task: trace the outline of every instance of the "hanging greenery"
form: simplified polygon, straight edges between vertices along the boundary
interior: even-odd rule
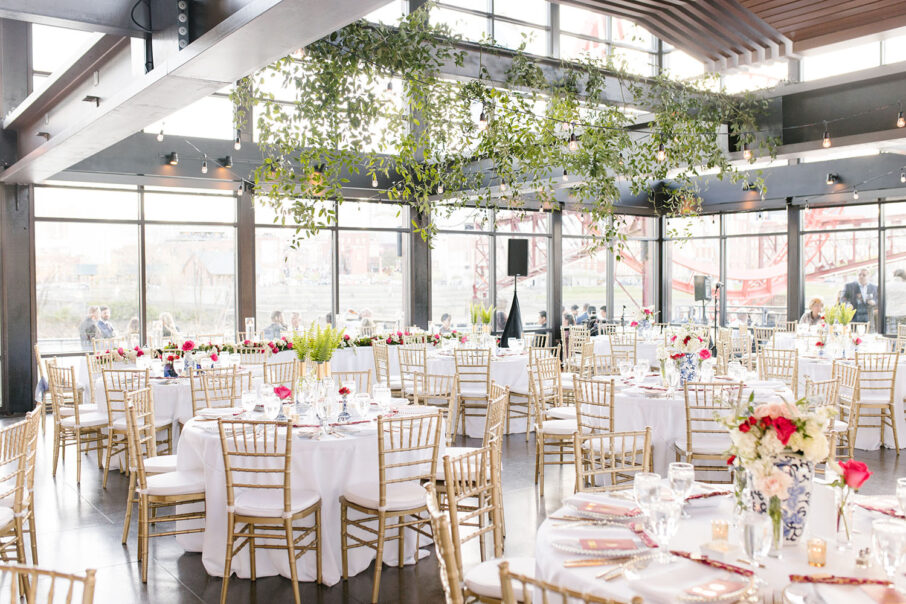
[[[516,51],[503,81],[493,81],[483,62],[475,78],[467,81],[444,79],[441,68],[445,64],[463,65],[467,55],[458,39],[446,26],[429,23],[429,4],[403,18],[395,28],[358,21],[267,67],[235,89],[239,125],[252,110],[264,163],[253,172],[257,196],[275,207],[278,221],[298,225],[298,234],[314,233],[334,220],[335,204],[320,203],[324,198],[342,202],[349,175],[362,174],[393,183],[373,196],[406,204],[435,218],[465,205],[520,208],[528,198],[543,208],[557,209],[556,189],[566,187],[600,225],[599,240],[614,247],[625,237],[612,217],[621,181],[634,194],[657,200],[658,211],[672,216],[699,213],[697,178],[703,169],[734,181],[743,177],[730,162],[726,152],[728,135],[764,155],[773,155],[775,140],[757,136],[757,118],[767,103],[750,95],[735,96],[713,91],[715,79],[705,79],[694,84],[674,82],[664,75],[649,79],[630,75],[609,61],[589,59],[562,63],[558,81],[548,81],[538,63],[521,51]],[[427,239],[436,231],[433,220],[412,226]],[[481,54],[501,52],[490,43],[479,44]],[[619,91],[626,104],[613,103],[614,90]]]

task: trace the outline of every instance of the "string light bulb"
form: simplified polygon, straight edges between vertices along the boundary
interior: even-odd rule
[[[853,189],[853,193],[852,195],[854,200],[858,200],[859,198],[859,193],[857,189],[855,188]]]
[[[664,143],[660,143],[656,155],[657,161],[661,162],[665,161],[666,157],[666,152]]]
[[[906,117],[904,117],[904,112],[903,112],[901,103],[898,102],[899,109],[896,124],[897,127],[900,128],[906,127]]]
[[[569,138],[568,143],[568,147],[569,151],[573,151],[573,152],[578,150],[578,140],[575,132],[571,132]]]
[[[237,151],[241,149],[241,130],[237,128],[236,135],[234,141],[233,148]]]
[[[750,160],[752,157],[752,152],[749,147],[749,143],[744,143],[743,148],[743,158],[746,160]]]
[[[163,128],[162,126],[159,132],[156,137],[157,141],[159,142],[163,142],[165,137]]]
[[[207,157],[205,154],[203,160],[201,167],[201,173],[203,174],[207,174],[208,170],[208,166]]]
[[[486,113],[483,108],[480,114],[478,124],[481,131],[486,130],[488,126],[488,119]]]
[[[822,145],[823,148],[830,148],[832,144],[831,141],[830,134],[825,124],[825,128],[823,136]]]
[[[622,152],[620,152],[618,162],[619,166],[623,166],[624,164],[624,160]]]
[[[900,173],[900,182],[902,183],[906,183],[906,168],[904,168]]]
[[[507,187],[506,183],[501,181],[499,188],[501,192],[505,192],[507,191]]]
[[[373,175],[371,183],[371,185],[373,188],[377,188],[378,184],[378,181],[376,175]]]
[[[439,184],[437,188],[437,193],[439,194],[443,194],[444,192],[444,188],[442,184]]]
[[[566,169],[563,170],[562,179],[565,182],[569,181],[568,180],[568,173]]]

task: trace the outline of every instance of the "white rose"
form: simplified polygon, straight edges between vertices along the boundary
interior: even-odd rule
[[[803,454],[808,461],[817,462],[825,460],[829,453],[829,444],[824,432],[819,432],[811,438],[804,439],[804,443],[802,449]]]
[[[770,458],[779,455],[785,449],[785,445],[778,439],[774,431],[770,431],[762,437],[759,447],[758,447],[762,457]]]

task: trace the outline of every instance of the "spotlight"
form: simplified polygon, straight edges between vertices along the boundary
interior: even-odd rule
[[[853,194],[852,195],[854,200],[858,200],[859,199],[859,195],[858,190],[854,188],[853,190]]]
[[[568,142],[568,147],[569,151],[577,151],[578,147],[578,140],[576,136],[575,132],[571,132]]]
[[[208,170],[208,164],[206,155],[205,154],[201,167],[201,173],[203,174],[207,174]]]
[[[743,148],[743,158],[746,160],[750,160],[752,157],[752,152],[749,147],[749,143],[744,143]]]
[[[237,129],[236,134],[236,136],[234,140],[234,145],[233,143],[234,150],[240,150],[242,145],[241,144],[241,138],[240,140],[241,133],[241,129]]]
[[[831,147],[831,139],[829,133],[829,132],[825,126],[824,134],[823,135],[822,146],[823,148],[827,148]]]
[[[838,181],[838,177],[836,174],[832,173],[828,173],[826,177],[826,184],[830,186],[831,185],[836,184]]]
[[[665,161],[666,157],[666,152],[664,144],[660,142],[656,155],[657,161],[661,162]]]
[[[229,169],[233,167],[233,163],[232,156],[228,155],[218,161],[225,168]]]
[[[162,127],[156,137],[158,142],[163,142],[165,137],[163,127]]]
[[[179,158],[177,152],[176,153],[175,151],[170,153],[167,157],[168,163],[172,166],[177,166],[179,162]]]
[[[563,170],[562,179],[565,182],[569,181],[568,180],[568,174],[566,169]]]

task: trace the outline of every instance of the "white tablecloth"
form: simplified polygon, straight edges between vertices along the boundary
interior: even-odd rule
[[[833,538],[833,494],[831,488],[815,484],[804,538],[797,544],[783,547],[781,559],[769,558],[762,560],[766,568],[755,570],[759,577],[768,583],[762,593],[763,601],[780,601],[780,593],[788,583],[789,574],[814,574],[819,572],[844,576],[871,577],[881,578],[884,574],[876,563],[869,571],[853,568],[854,552],[869,544],[871,535],[870,520],[881,517],[857,508],[853,552],[837,552]],[[554,547],[554,541],[601,536],[633,537],[629,530],[604,527],[578,527],[549,518],[539,527],[535,541],[536,573],[539,579],[601,597],[627,602],[640,593],[625,577],[608,582],[595,576],[613,567],[564,568],[563,561],[583,558],[580,554],[562,552]],[[688,505],[691,518],[681,520],[679,529],[669,545],[670,549],[698,554],[700,546],[710,540],[712,519],[730,520],[732,506],[731,497],[723,497],[719,503]],[[708,580],[715,573],[710,567],[687,560],[677,560],[668,566],[653,564],[643,571],[638,584],[645,585],[644,577],[652,577],[647,584],[656,589],[670,588],[672,583],[654,578],[661,573],[679,574],[683,588]],[[808,566],[805,543],[810,536],[819,536],[828,540],[827,567],[816,569]],[[678,599],[659,597],[646,592],[644,602],[670,602]],[[602,498],[601,501],[626,506],[633,503],[615,498]],[[570,508],[561,508],[553,516],[575,514]],[[741,539],[731,530],[730,543],[741,544]],[[742,555],[726,561],[737,566],[746,566],[735,560]],[[840,602],[851,601],[844,597]]]
[[[368,432],[339,439],[329,438],[320,441],[294,436],[292,459],[292,488],[316,490],[321,496],[322,565],[323,581],[329,585],[337,584],[342,576],[339,498],[347,485],[368,480],[378,481],[377,435],[373,428]],[[223,576],[227,520],[225,479],[220,441],[213,421],[202,425],[193,420],[184,427],[177,453],[177,466],[180,471],[203,471],[205,475],[206,495],[205,532],[177,536],[178,543],[188,551],[200,551],[206,572],[213,576]],[[289,578],[290,572],[285,551],[258,549],[256,564],[258,577],[280,575]],[[358,574],[367,568],[376,555],[368,548],[355,548],[348,553],[350,575]],[[313,554],[305,554],[296,565],[299,581],[316,581],[316,562]],[[248,547],[232,560],[232,571],[240,578],[250,578]],[[413,563],[416,553],[416,539],[412,531],[408,531],[405,563]],[[384,551],[384,562],[389,565],[397,564],[397,546],[392,544]],[[428,545],[427,540],[422,536],[420,546]],[[438,458],[443,458],[443,441]]]
[[[659,344],[663,343],[663,337],[659,336],[651,340],[639,340],[637,343],[637,360],[648,360],[649,366],[654,367],[658,366],[657,356],[657,348]],[[605,335],[593,336],[595,354],[600,355],[605,355],[610,354],[610,345],[609,336]]]

